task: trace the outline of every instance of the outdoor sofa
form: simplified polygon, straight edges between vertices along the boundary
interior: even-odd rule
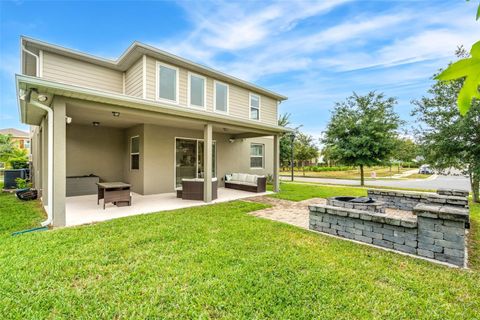
[[[266,192],[266,177],[264,176],[248,174],[240,173],[233,173],[230,175],[225,175],[225,188],[228,188],[240,190],[252,192]]]

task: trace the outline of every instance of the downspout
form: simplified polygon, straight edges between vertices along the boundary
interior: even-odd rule
[[[48,175],[47,179],[48,195],[47,219],[40,224],[43,226],[47,226],[51,224],[53,220],[53,110],[50,108],[36,101],[30,101],[31,89],[26,96],[26,102],[47,112],[48,125],[47,130],[47,167]]]

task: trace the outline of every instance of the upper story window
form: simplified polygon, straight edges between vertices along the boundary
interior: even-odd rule
[[[202,76],[191,73],[189,73],[189,106],[199,107],[201,108],[205,108],[206,90],[206,78]]]
[[[221,82],[215,81],[214,82],[214,110],[218,112],[228,113],[229,88],[227,84]]]
[[[250,119],[257,120],[261,119],[260,118],[260,96],[256,94],[250,93]]]
[[[178,68],[158,62],[157,63],[157,98],[161,100],[166,100],[171,102],[178,103]]]

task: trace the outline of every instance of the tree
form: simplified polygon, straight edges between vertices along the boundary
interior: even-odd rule
[[[430,97],[423,97],[419,100],[412,101],[415,106],[412,115],[417,116],[419,123],[425,123],[417,128],[417,132],[424,156],[427,162],[437,169],[442,170],[452,167],[463,169],[469,176],[474,202],[479,202],[480,169],[480,100],[473,101],[468,113],[462,116],[456,106],[456,98],[462,88],[464,79],[446,82],[438,81],[428,90]],[[457,51],[457,56],[462,56],[466,52]]]
[[[296,137],[294,144],[294,149],[295,159],[301,164],[303,171],[303,175],[305,175],[304,166],[305,168],[305,162],[318,157],[318,148],[314,142],[314,138],[310,135],[299,132]]]
[[[416,143],[410,139],[406,138],[398,138],[396,142],[396,146],[393,152],[392,156],[399,164],[398,168],[400,171],[400,165],[405,162],[412,162],[419,154],[419,149]]]
[[[21,168],[28,166],[28,155],[26,150],[17,148],[12,140],[11,135],[0,135],[0,162],[5,163],[7,167],[12,167],[15,169]]]
[[[393,106],[397,103],[395,98],[385,98],[383,93],[370,92],[366,95],[362,96],[355,93],[343,102],[336,103],[331,120],[328,124],[323,142],[328,149],[331,157],[347,165],[360,166],[361,181],[361,185],[364,185],[364,166],[370,166],[380,164],[389,158],[394,149],[397,136],[397,130],[402,122],[394,111]]]
[[[13,152],[15,148],[11,135],[6,135],[0,134],[0,162],[7,162],[9,158]]]
[[[471,48],[469,57],[459,57],[464,58],[454,63],[450,64],[447,68],[436,75],[435,79],[443,81],[449,81],[463,79],[462,86],[456,95],[458,96],[457,101],[458,108],[461,115],[465,115],[474,103],[475,99],[480,100],[480,94],[479,90],[480,82],[480,41],[478,41]],[[477,9],[476,20],[480,20],[480,3]]]
[[[285,133],[280,136],[279,145],[280,160],[280,164],[282,167],[286,167],[290,161],[291,155],[291,138],[289,133]],[[290,113],[281,114],[278,120],[278,125],[284,127],[286,127],[290,125]]]

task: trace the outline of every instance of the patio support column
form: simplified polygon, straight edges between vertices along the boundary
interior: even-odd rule
[[[212,168],[213,162],[212,164],[213,150],[213,142],[212,125],[207,123],[204,127],[204,202],[212,202]]]
[[[279,135],[274,135],[273,162],[274,160],[273,167],[273,186],[274,192],[280,192],[279,173],[280,162],[279,145]]]
[[[53,150],[54,154],[53,159],[53,203],[48,205],[53,206],[53,225],[56,227],[66,226],[66,211],[65,207],[66,193],[66,105],[65,100],[56,97],[53,102]]]

